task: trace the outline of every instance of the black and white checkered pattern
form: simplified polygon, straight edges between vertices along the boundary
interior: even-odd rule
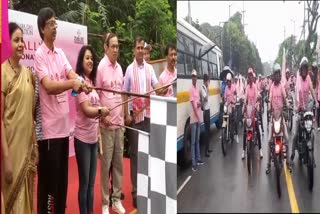
[[[150,134],[143,132],[139,132],[138,161],[137,190],[137,199],[138,213],[149,214],[172,214],[177,212],[177,203],[176,199],[177,189],[176,183],[177,173],[177,166],[176,162],[177,158],[176,147],[176,137],[177,133],[176,120],[176,98],[161,97],[155,96],[151,96],[151,101]]]

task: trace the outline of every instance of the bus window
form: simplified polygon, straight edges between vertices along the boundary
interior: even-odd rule
[[[208,62],[203,60],[202,61],[202,75],[205,74],[209,74],[208,69]]]
[[[201,60],[197,59],[195,59],[195,67],[196,71],[200,74],[202,73],[201,68]]]
[[[191,73],[194,68],[193,57],[192,57],[188,55],[186,55],[186,62],[185,60],[186,64],[185,62],[186,70],[186,75],[191,76]]]
[[[180,51],[177,55],[177,71],[178,75],[185,75],[185,65],[184,67],[185,63],[184,64],[185,60],[184,56],[186,56],[182,53]]]
[[[184,37],[184,44],[186,48],[186,49],[185,51],[189,54],[194,55],[194,44],[193,40],[189,39],[188,37]]]
[[[214,79],[218,79],[219,78],[218,73],[218,68],[216,64],[211,64],[213,68],[212,72],[212,76]]]
[[[210,51],[209,54],[209,61],[214,63],[217,64],[217,56],[214,52]]]

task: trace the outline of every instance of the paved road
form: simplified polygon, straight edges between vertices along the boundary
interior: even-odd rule
[[[316,130],[315,157],[317,167],[315,171],[313,192],[309,192],[307,188],[307,173],[305,166],[300,166],[296,154],[295,163],[292,174],[287,170],[283,170],[281,178],[282,195],[279,200],[276,189],[275,170],[272,166],[271,173],[267,176],[265,172],[267,157],[267,130],[265,121],[265,133],[263,137],[262,146],[264,157],[260,160],[257,147],[255,147],[255,163],[253,169],[253,174],[249,176],[246,166],[246,160],[241,160],[242,146],[242,126],[239,130],[240,144],[234,143],[228,147],[227,155],[223,158],[220,139],[220,131],[214,128],[213,132],[212,143],[213,151],[208,159],[204,155],[204,146],[202,146],[201,156],[205,164],[196,172],[192,172],[191,167],[187,169],[178,168],[178,174],[177,183],[180,190],[177,197],[178,201],[178,212],[190,213],[199,212],[292,212],[296,210],[295,205],[300,212],[320,212],[320,142],[320,132]],[[263,120],[266,121],[266,113]],[[289,133],[290,139],[293,133]]]

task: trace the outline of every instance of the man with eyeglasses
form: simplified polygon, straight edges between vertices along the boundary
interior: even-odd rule
[[[126,105],[117,107],[106,117],[101,120],[100,126],[103,154],[101,158],[101,181],[102,203],[103,204],[102,211],[103,214],[109,214],[109,171],[112,163],[112,189],[113,189],[111,198],[113,211],[120,213],[125,213],[125,210],[121,202],[121,195],[123,176],[123,160],[124,138],[124,128],[120,127],[124,125],[124,119],[131,120],[127,108],[127,103]],[[96,86],[117,91],[121,91],[123,86],[123,74],[122,69],[117,60],[119,53],[119,48],[118,37],[113,33],[107,33],[104,42],[105,57],[99,63],[97,74]],[[114,94],[110,92],[100,91],[98,93],[100,98],[101,104],[108,107],[109,109],[113,108],[127,98],[118,94]]]
[[[68,179],[69,135],[70,137],[69,112],[69,107],[67,91],[71,89],[79,93],[82,91],[89,93],[88,87],[73,70],[62,49],[56,47],[54,43],[57,33],[57,25],[55,17],[55,12],[49,7],[40,9],[37,20],[40,36],[43,41],[42,45],[36,51],[34,63],[36,73],[39,83],[40,114],[37,118],[37,125],[36,129],[38,138],[39,152],[38,175],[38,213],[55,213],[64,214],[65,212],[67,195]]]

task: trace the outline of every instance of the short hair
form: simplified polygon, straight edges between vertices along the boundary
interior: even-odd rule
[[[145,41],[143,37],[141,36],[137,36],[134,41],[133,47],[135,48],[138,41],[138,43],[139,43],[143,41]]]
[[[49,7],[44,8],[40,9],[39,13],[38,14],[37,23],[40,36],[43,41],[44,39],[44,34],[40,31],[45,27],[47,20],[49,20],[51,18],[56,16],[54,10]]]
[[[207,75],[206,72],[203,76],[203,80],[206,81],[210,80],[209,79],[208,73]]]
[[[166,56],[168,56],[169,53],[168,53],[170,49],[176,50],[176,46],[172,43],[168,43],[170,44],[167,44],[165,51]]]
[[[116,37],[118,36],[114,33],[107,33],[105,38],[107,39],[104,40],[106,45],[108,46],[106,47],[109,47],[109,43],[112,38]]]
[[[18,29],[20,29],[22,32],[23,34],[23,31],[21,27],[17,24],[14,22],[10,22],[9,25],[9,32],[10,38],[12,38],[12,34]]]

